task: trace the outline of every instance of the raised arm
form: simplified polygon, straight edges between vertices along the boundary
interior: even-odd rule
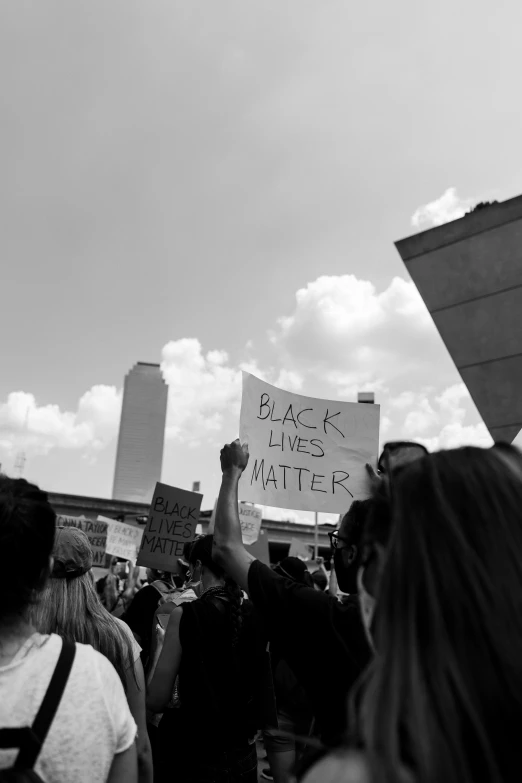
[[[221,452],[222,482],[217,505],[214,534],[213,557],[240,586],[243,590],[248,591],[248,574],[251,563],[255,558],[247,552],[243,544],[239,519],[238,502],[238,486],[239,480],[248,462],[248,449],[246,445],[242,446],[238,439],[232,443],[224,446]]]

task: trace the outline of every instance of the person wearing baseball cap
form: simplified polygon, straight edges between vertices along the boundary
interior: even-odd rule
[[[100,601],[92,571],[93,555],[87,534],[73,526],[57,526],[52,554],[53,560],[51,575],[38,603],[33,611],[33,622],[41,633],[56,633],[65,639],[73,642],[90,645],[101,653],[112,663],[122,682],[130,710],[138,728],[137,740],[139,783],[152,783],[152,757],[146,725],[145,696],[145,677],[140,657],[141,649],[128,626],[121,620],[110,614]]]
[[[92,551],[86,534],[78,528],[58,526],[56,532],[53,553],[54,562],[51,577],[56,578],[72,579],[83,575],[91,570],[93,563]]]

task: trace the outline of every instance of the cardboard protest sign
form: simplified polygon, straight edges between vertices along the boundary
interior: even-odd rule
[[[135,563],[140,546],[144,530],[133,525],[128,524],[100,516],[98,516],[96,521],[106,522],[108,526],[106,548],[106,553]]]
[[[89,519],[83,516],[77,517],[65,515],[57,515],[56,522],[57,526],[73,526],[79,528],[87,535],[93,554],[93,566],[100,567],[104,567],[105,561],[107,534],[107,530],[108,526],[106,522],[101,522]]]
[[[194,539],[203,495],[174,487],[157,482],[150,510],[148,520],[142,539],[137,561],[137,565],[168,571],[173,573],[179,570],[177,559],[183,556],[184,545]]]
[[[304,561],[308,561],[313,557],[314,551],[314,547],[303,542],[299,539],[292,537],[288,557],[296,557]]]
[[[241,527],[243,544],[248,545],[253,545],[258,539],[262,522],[262,510],[251,504],[245,503],[239,503],[239,518]]]
[[[247,546],[253,544],[257,541],[261,527],[262,519],[262,509],[258,508],[252,504],[240,502],[238,506],[239,519],[241,527],[243,544]],[[217,498],[209,522],[207,533],[214,534],[217,504]]]
[[[240,440],[248,444],[250,455],[249,463],[240,480],[240,495],[250,501],[264,505],[310,511],[345,513],[353,499],[367,498],[368,488],[365,464],[377,461],[379,430],[379,406],[309,398],[278,389],[244,372],[240,427]]]

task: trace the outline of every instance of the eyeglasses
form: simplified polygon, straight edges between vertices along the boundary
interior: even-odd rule
[[[335,530],[330,532],[329,530],[328,535],[330,539],[332,549],[335,550],[339,548],[339,541],[343,542],[348,543],[345,538],[339,536],[339,530]]]
[[[385,444],[378,462],[378,470],[384,474],[388,474],[390,469],[416,460],[425,456],[429,453],[425,446],[418,443],[406,441],[390,442]]]

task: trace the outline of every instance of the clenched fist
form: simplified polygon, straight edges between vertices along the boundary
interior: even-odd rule
[[[233,472],[237,472],[242,473],[248,464],[249,454],[247,444],[242,445],[238,438],[235,441],[224,446],[220,453],[222,473]]]

